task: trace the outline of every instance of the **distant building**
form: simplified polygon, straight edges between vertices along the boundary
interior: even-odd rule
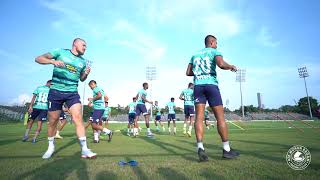
[[[259,109],[263,109],[264,107],[264,105],[262,103],[262,97],[261,93],[257,93],[258,107]]]

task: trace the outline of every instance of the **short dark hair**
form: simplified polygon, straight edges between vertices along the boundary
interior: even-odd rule
[[[73,40],[73,44],[75,44],[75,42],[79,40],[85,42],[86,42],[84,39],[80,38],[76,37],[78,38],[76,38]]]
[[[53,80],[48,80],[47,83],[51,83],[52,81]]]
[[[90,80],[88,84],[89,85],[92,83],[96,84],[96,81],[94,80]]]
[[[136,100],[138,98],[134,97],[133,96],[133,100]]]
[[[210,42],[211,37],[212,38],[216,39],[216,37],[212,35],[207,35],[205,38],[204,42],[206,46],[208,46]]]
[[[171,100],[172,101],[175,99],[172,97]]]
[[[149,84],[146,82],[144,82],[143,84],[143,88],[144,87]]]
[[[190,83],[189,82],[188,87],[191,87],[193,84],[194,83]]]

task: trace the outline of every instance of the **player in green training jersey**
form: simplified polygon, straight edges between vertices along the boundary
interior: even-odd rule
[[[129,109],[128,116],[128,124],[127,135],[130,136],[132,135],[130,134],[133,134],[134,123],[136,116],[136,105],[137,105],[136,101],[136,97],[133,97],[133,102],[131,102],[128,106],[128,111]]]
[[[111,107],[108,106],[108,102],[106,100],[105,105],[105,110],[102,116],[102,123],[106,124],[105,125],[105,128],[108,128],[108,121],[110,120],[111,116]]]
[[[179,99],[184,100],[184,107],[185,119],[184,123],[183,132],[185,134],[187,133],[190,138],[191,136],[191,134],[192,128],[194,124],[194,108],[193,87],[193,83],[189,83],[188,86],[188,88],[183,90],[180,95]],[[187,131],[186,133],[186,126],[188,121],[189,123],[188,133]]]
[[[154,124],[155,122],[156,129],[159,133],[160,129],[158,126],[158,122],[159,123],[163,130],[164,132],[165,130],[165,128],[161,121],[161,109],[158,104],[158,101],[155,101],[155,105],[153,107],[156,113],[155,115],[155,119]]]
[[[88,101],[92,101],[93,102],[93,106],[92,125],[91,123],[92,129],[94,129],[95,130],[94,135],[94,142],[97,143],[99,142],[99,131],[101,131],[105,133],[105,134],[109,136],[109,140],[108,141],[110,142],[112,138],[112,131],[100,125],[101,119],[105,110],[105,94],[103,90],[99,87],[98,87],[96,82],[95,80],[91,80],[89,83],[90,88],[93,90],[93,96],[92,98],[88,98]]]
[[[34,136],[32,140],[32,144],[36,142],[36,139],[40,132],[42,128],[42,124],[44,120],[45,122],[47,118],[48,105],[48,101],[47,99],[51,83],[51,80],[48,80],[46,84],[47,85],[37,87],[35,91],[33,92],[33,96],[30,104],[28,112],[29,112],[29,117],[26,130],[23,139],[24,143],[29,137],[29,133],[35,120],[38,120],[37,127]]]
[[[204,149],[202,141],[204,132],[203,130],[204,112],[207,100],[216,118],[218,131],[221,138],[223,147],[223,151],[222,156],[225,158],[233,158],[238,157],[240,153],[230,148],[228,137],[228,129],[225,120],[224,115],[224,111],[220,91],[218,87],[217,75],[216,70],[216,66],[220,67],[221,69],[235,71],[237,70],[235,66],[229,64],[224,61],[221,53],[217,49],[217,40],[213,35],[208,35],[205,39],[205,48],[199,51],[193,55],[191,59],[187,68],[186,75],[189,76],[194,76],[194,94],[196,114],[195,129],[197,144],[199,160],[202,161],[208,161],[208,157]]]
[[[176,122],[176,117],[175,110],[176,106],[174,102],[174,98],[172,97],[170,101],[170,102],[167,103],[166,108],[168,111],[168,130],[170,134],[171,132],[170,123],[172,120],[173,124],[173,132],[175,136],[176,134],[176,125],[175,120]]]
[[[138,120],[141,113],[143,115],[145,119],[145,123],[147,128],[147,135],[148,137],[153,136],[152,132],[151,131],[149,125],[150,127],[149,120],[149,114],[147,111],[145,104],[145,102],[152,104],[153,104],[153,102],[149,100],[146,99],[147,95],[146,89],[147,91],[148,87],[148,83],[143,83],[143,89],[142,89],[137,93],[136,97],[137,101],[136,111],[135,126],[134,131],[134,135],[135,137],[138,133]]]
[[[46,65],[50,64],[54,65],[52,78],[52,82],[49,93],[48,98],[49,105],[48,112],[48,118],[49,122],[48,127],[48,139],[49,143],[48,148],[44,155],[41,157],[44,159],[49,159],[54,152],[55,148],[54,138],[56,131],[57,125],[62,108],[64,102],[69,108],[73,121],[76,127],[76,133],[79,139],[81,148],[81,158],[92,158],[96,157],[96,153],[93,153],[87,146],[85,130],[83,123],[82,111],[82,107],[79,94],[78,93],[78,81],[85,81],[91,69],[87,65],[86,60],[82,57],[86,50],[86,43],[82,38],[77,38],[73,41],[71,50],[65,49],[57,49],[43,55],[37,57],[36,60],[37,63]]]

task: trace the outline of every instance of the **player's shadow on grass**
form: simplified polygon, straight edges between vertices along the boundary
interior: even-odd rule
[[[104,171],[97,173],[97,174],[95,178],[97,180],[103,180],[107,179],[109,180],[113,180],[117,179],[117,175],[109,171]]]
[[[77,179],[85,180],[89,179],[88,175],[87,168],[85,161],[87,161],[80,158],[80,153],[78,152],[71,156],[67,156],[60,159],[46,160],[49,162],[42,166],[31,171],[24,173],[16,178],[17,180],[24,179],[56,179],[65,179],[71,174],[75,172],[77,175]]]
[[[164,179],[176,179],[183,180],[188,179],[185,175],[174,170],[170,168],[168,168],[160,167],[159,169],[158,167],[157,173],[161,175]]]
[[[14,139],[10,139],[0,140],[0,146],[8,145],[14,143],[19,142],[17,141],[21,141],[22,143],[22,138],[16,138]]]
[[[224,176],[215,174],[214,172],[216,171],[213,169],[205,168],[207,169],[202,169],[201,173],[200,171],[199,174],[199,175],[206,179],[210,180],[213,179],[226,179]]]
[[[137,166],[129,166],[129,165],[122,167],[124,168],[128,168],[130,167],[136,176],[139,180],[147,180],[151,178],[148,178],[144,172],[142,171],[141,166],[141,162],[139,165],[139,161]],[[129,157],[131,156],[127,156],[125,157],[125,161],[127,161],[127,162],[132,160],[134,159]],[[148,167],[143,167],[146,168]]]
[[[232,141],[236,141],[246,143],[257,144],[264,145],[277,146],[281,147],[286,150],[288,150],[294,145],[296,144],[289,144],[291,145],[286,144],[282,144],[269,142],[253,141],[243,140],[238,140],[237,141],[236,139]],[[312,147],[307,148],[312,151],[320,151],[320,149]]]
[[[169,143],[157,141],[156,139],[152,139],[147,137],[141,137],[141,139],[145,140],[147,142],[155,145],[165,150],[170,153],[175,154],[173,155],[178,155],[185,159],[185,160],[192,161],[197,161],[197,160],[194,156],[190,156],[192,153],[192,155],[197,153],[196,152],[191,150],[192,149],[187,149],[180,146],[174,145]],[[183,150],[188,152],[190,153],[178,153],[174,150],[172,149]]]

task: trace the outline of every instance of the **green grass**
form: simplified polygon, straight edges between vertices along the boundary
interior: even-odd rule
[[[189,138],[182,135],[182,124],[178,124],[178,136],[171,136],[165,133],[156,134],[154,139],[147,138],[143,135],[137,138],[128,137],[119,132],[115,134],[111,143],[105,141],[106,137],[98,144],[92,144],[92,130],[87,130],[89,147],[99,154],[97,159],[80,159],[80,149],[72,125],[67,125],[61,134],[65,139],[56,141],[56,153],[51,160],[42,160],[41,157],[47,147],[46,132],[46,126],[36,144],[29,142],[20,142],[25,129],[22,124],[4,123],[0,124],[0,179],[319,179],[320,173],[320,129],[311,129],[308,125],[297,122],[293,123],[304,131],[302,132],[294,128],[288,128],[288,124],[284,122],[253,122],[245,124],[246,131],[240,129],[229,123],[229,133],[232,147],[240,151],[241,155],[238,159],[230,160],[221,159],[221,143],[215,128],[205,132],[205,147],[209,157],[209,162],[199,164],[195,146],[195,137]],[[286,163],[285,156],[289,148],[295,145],[302,145],[308,148],[312,156],[312,162],[305,170],[299,171],[292,170]],[[136,167],[126,166],[122,167],[117,164],[121,160],[136,160],[140,164]],[[110,129],[124,129],[125,124],[111,124]],[[320,122],[307,122],[313,126],[320,127]]]

